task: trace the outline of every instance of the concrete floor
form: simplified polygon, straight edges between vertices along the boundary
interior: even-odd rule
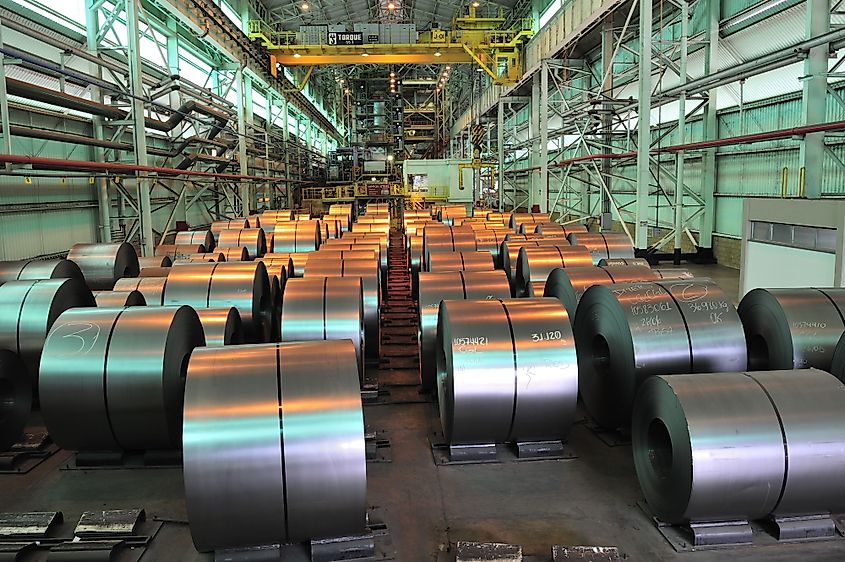
[[[737,548],[732,550],[676,553],[636,505],[642,496],[635,476],[629,446],[608,447],[581,423],[572,430],[570,444],[577,457],[571,460],[524,461],[499,464],[435,466],[428,438],[439,424],[434,403],[420,401],[412,369],[381,370],[381,383],[397,403],[365,406],[367,428],[382,432],[390,441],[391,463],[368,463],[369,503],[380,508],[388,525],[397,560],[410,562],[449,559],[443,552],[459,540],[508,542],[523,545],[525,554],[550,558],[551,545],[616,545],[633,561],[654,561],[824,561],[845,561],[845,539],[814,543]],[[72,454],[61,451],[26,475],[0,475],[0,511],[62,510],[71,529],[83,510],[144,507],[148,517],[166,520],[142,560],[209,560],[194,551],[187,524],[180,468],[153,469],[61,470]],[[738,285],[738,273],[726,268],[694,268],[733,285]]]

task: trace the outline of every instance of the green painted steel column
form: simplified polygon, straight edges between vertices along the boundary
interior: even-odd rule
[[[245,99],[246,81],[244,75],[243,68],[239,67],[236,71],[237,104],[236,105],[237,120],[238,142],[239,166],[241,175],[248,175],[248,167],[246,114]],[[239,195],[241,202],[241,214],[245,216],[249,214],[251,205],[250,184],[247,180],[239,180]]]
[[[824,43],[810,49],[804,63],[804,74],[802,98],[803,125],[811,125],[826,122],[827,98],[827,77],[830,43]],[[803,192],[805,197],[813,199],[821,197],[825,154],[824,132],[806,134],[800,146],[800,167],[804,185],[799,185],[799,193]],[[811,39],[830,31],[830,0],[808,0],[805,24],[805,38]]]
[[[648,245],[648,204],[649,186],[651,181],[649,151],[651,142],[650,125],[652,79],[651,73],[652,67],[652,0],[640,0],[640,13],[639,32],[640,42],[638,84],[637,164],[637,186],[635,238],[635,248],[641,250],[646,249]]]
[[[0,120],[2,120],[3,152],[6,154],[11,154],[11,145],[10,118],[6,88],[5,63],[5,57],[0,54]],[[3,43],[2,22],[0,22],[0,48],[3,48]]]
[[[168,68],[171,76],[179,76],[180,72],[179,57],[179,48],[178,25],[177,21],[173,18],[168,18],[166,24],[167,28],[166,45],[166,52]],[[172,215],[173,220],[179,220],[187,222],[187,196],[178,196],[174,204],[174,211]],[[181,96],[179,90],[173,91],[169,94],[170,107],[181,107]],[[171,134],[173,138],[178,138],[183,130],[182,125],[175,127]],[[173,188],[174,181],[167,182],[173,190],[181,193],[181,189]],[[182,189],[188,188],[186,182],[182,182]]]
[[[601,48],[602,77],[601,90],[603,96],[608,100],[613,97],[613,70],[614,48],[614,38],[613,15],[603,18],[601,34],[602,39]],[[609,193],[612,193],[612,161],[608,157],[601,162],[602,179],[608,191],[600,190],[599,197],[601,202],[602,228],[609,226],[612,220],[608,220],[604,217],[611,217],[611,203]],[[603,153],[611,153],[613,140],[612,130],[613,120],[613,104],[608,102],[604,104],[602,109]],[[589,213],[589,189],[587,189],[587,208]]]
[[[529,118],[528,137],[530,142],[529,147],[529,161],[528,165],[532,167],[540,165],[540,123],[541,117],[540,112],[542,81],[542,72],[536,72],[532,78],[531,101],[529,109]],[[540,175],[540,171],[530,171],[529,176],[527,211],[530,212],[534,204],[539,204],[538,198]]]
[[[548,212],[548,199],[549,177],[548,166],[549,162],[548,153],[549,137],[548,133],[549,117],[549,61],[544,59],[541,63],[540,76],[540,92],[538,124],[540,137],[539,162],[540,167],[538,185],[534,187],[535,204],[539,204],[539,212],[544,213]]]
[[[684,214],[684,150],[676,153],[676,178],[674,203],[675,207],[674,220],[674,264],[679,266],[682,243]],[[688,32],[689,22],[689,3],[685,0],[681,0],[681,35],[679,65],[680,85],[686,84],[687,79]],[[686,110],[686,92],[682,92],[679,100],[678,135],[677,144],[685,144]]]
[[[701,194],[704,204],[700,228],[699,247],[704,248],[712,248],[712,238],[715,227],[715,198],[717,173],[716,148],[703,150],[702,157],[702,175]],[[704,28],[706,45],[704,55],[704,76],[719,71],[717,66],[719,46],[719,35],[718,31],[721,12],[721,0],[708,0],[706,5],[705,24]],[[717,111],[717,89],[708,90],[708,102],[705,107],[703,119],[704,131],[704,140],[716,140],[719,136],[719,131]]]
[[[132,96],[131,111],[131,116],[133,123],[133,135],[136,164],[140,166],[149,166],[146,140],[144,106],[144,93],[142,79],[140,44],[139,19],[140,0],[126,0],[125,4],[128,44],[129,78],[130,92]],[[138,201],[142,255],[151,257],[154,253],[155,243],[153,234],[151,204],[152,179],[146,174],[137,174],[137,181]]]
[[[95,179],[97,194],[99,216],[98,227],[98,240],[103,243],[108,243],[112,241],[111,224],[111,202],[108,190],[108,183],[106,177],[100,177]],[[99,22],[97,5],[97,0],[86,0],[86,47],[89,53],[96,55],[99,49],[98,40]],[[92,115],[92,130],[94,138],[100,140],[104,139],[103,121],[101,116]],[[91,100],[101,104],[103,99],[101,89],[95,85],[90,85]],[[100,147],[92,147],[95,161],[105,162],[105,150]],[[89,72],[98,79],[102,79],[102,66],[92,63],[89,66]],[[5,101],[5,90],[0,94]],[[2,84],[5,86],[5,79]]]
[[[498,101],[497,124],[497,149],[498,171],[498,209],[501,213],[504,209],[504,191],[505,187],[504,180],[505,158],[504,133],[505,121],[504,117],[505,105],[504,100],[500,97]]]

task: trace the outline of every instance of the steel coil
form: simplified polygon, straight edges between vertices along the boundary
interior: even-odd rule
[[[243,339],[241,319],[237,309],[233,307],[219,307],[215,308],[199,308],[195,309],[202,326],[206,347],[233,345],[238,345],[242,343]]]
[[[488,212],[486,215],[487,220],[491,222],[500,223],[508,226],[512,231],[512,227],[510,226],[512,213],[504,212]]]
[[[314,251],[320,248],[320,242],[321,238],[319,230],[319,221],[312,221],[298,221],[287,223],[278,223],[273,235],[272,249],[272,253],[300,253]]]
[[[199,552],[294,542],[363,533],[366,517],[366,468],[363,416],[352,345],[347,341],[324,341],[197,349],[190,359],[185,390],[184,427],[184,475],[188,517],[194,543]],[[229,366],[240,365],[236,373]]]
[[[180,444],[183,389],[187,360],[193,349],[204,344],[201,324],[193,308],[183,307],[134,307],[118,309],[75,309],[67,311],[58,318],[45,343],[39,385],[41,410],[51,437],[62,448],[79,451],[126,450],[160,450],[178,448]]]
[[[116,280],[125,277],[137,277],[139,273],[138,257],[134,247],[126,243],[117,244],[75,244],[68,253],[67,259],[74,262],[82,272],[86,282],[91,290],[111,290]]]
[[[423,236],[410,236],[408,239],[408,250],[409,268],[413,274],[414,273],[421,271],[423,250]]]
[[[378,263],[374,258],[366,259],[352,259],[330,258],[322,257],[319,251],[310,256],[306,265],[304,274],[304,278],[335,277],[341,277],[360,278],[362,283],[365,332],[365,353],[367,358],[377,361],[379,357],[380,343],[380,332],[379,328],[382,297],[380,272]]]
[[[260,216],[262,227],[279,222],[288,222],[293,220],[293,211],[289,209],[285,209],[281,210],[267,210],[262,212]]]
[[[6,451],[21,438],[24,428],[29,417],[32,405],[33,385],[26,367],[18,356],[10,350],[0,349],[0,451]]]
[[[834,350],[845,329],[845,289],[796,288],[792,289],[755,289],[745,295],[737,308],[742,321],[748,346],[749,368],[756,370],[807,368],[813,367],[830,371]]]
[[[11,281],[0,286],[0,349],[7,349],[19,355],[31,376],[33,385],[37,381],[43,346],[49,331],[58,317],[68,309],[79,307],[95,307],[93,294],[80,279],[53,279],[29,281]]]
[[[129,278],[118,280],[115,285],[114,291],[137,291],[142,294],[146,303],[150,306],[164,306],[164,293],[168,277],[141,277],[139,278]]]
[[[656,268],[652,270],[660,279],[673,280],[691,279],[695,277],[693,273],[686,269],[668,268]]]
[[[288,278],[293,277],[302,277],[304,274],[304,270],[308,260],[310,253],[272,253],[264,256],[261,261],[275,265],[277,264],[286,265],[288,274]]]
[[[139,264],[139,268],[142,270],[146,268],[152,268],[171,267],[174,261],[169,256],[165,255],[163,256],[154,256],[140,257],[138,258]]]
[[[147,304],[144,295],[137,290],[127,291],[113,290],[115,291],[94,291],[94,297],[97,308],[118,308],[134,306],[146,306]]]
[[[244,340],[249,343],[262,343],[268,341],[271,335],[273,310],[270,295],[269,279],[266,268],[262,262],[228,262],[224,263],[190,264],[175,268],[168,278],[165,288],[164,305],[187,305],[197,308],[235,307],[239,311],[243,324]]]
[[[343,220],[333,218],[326,216],[321,221],[323,234],[322,243],[327,240],[340,238],[343,232]]]
[[[532,225],[532,232],[533,230],[533,225],[540,223],[547,223],[551,222],[550,217],[548,213],[511,213],[509,221],[509,227],[515,232],[519,232],[521,226],[527,223]]]
[[[519,250],[514,279],[514,293],[516,297],[539,297],[544,295],[546,281],[550,273],[557,268],[579,267],[592,265],[592,260],[589,250],[583,246],[553,246],[523,247]]]
[[[308,253],[312,256],[322,259],[330,258],[345,259],[354,259],[375,260],[377,265],[379,265],[379,251],[373,248],[345,250],[340,249],[335,246],[324,246],[317,252]],[[356,246],[352,245],[353,249]]]
[[[566,311],[555,299],[508,299],[504,300],[477,300],[445,301],[440,305],[437,335],[438,390],[441,421],[446,439],[451,444],[476,444],[557,440],[565,438],[574,420],[578,388],[578,369],[573,337]]]
[[[54,259],[52,260],[31,260],[0,262],[0,284],[11,281],[24,280],[34,280],[64,278],[72,278],[84,280],[81,270],[74,262],[64,259]]]
[[[206,248],[202,245],[185,245],[163,244],[155,247],[155,255],[159,257],[169,257],[173,261],[186,259],[191,255],[197,253],[202,253],[206,252]]]
[[[364,349],[366,344],[364,322],[363,294],[361,278],[316,277],[307,279],[292,279],[288,281],[285,291],[281,317],[281,342],[347,339],[351,340],[356,350],[360,378],[364,373]]]
[[[687,281],[670,281],[623,283],[610,286],[597,285],[589,288],[581,298],[573,326],[578,349],[580,389],[585,406],[597,423],[606,428],[628,427],[631,422],[631,409],[635,393],[644,380],[653,375],[685,373],[704,373],[745,370],[747,363],[745,340],[739,317],[730,300],[718,286],[708,279],[695,279]]]
[[[218,252],[214,252],[218,255],[218,262],[244,262],[249,261],[249,250],[245,247],[239,247],[235,248],[218,248]],[[219,260],[219,254],[223,254],[223,260]]]
[[[263,256],[267,251],[267,247],[265,235],[263,230],[259,228],[251,228],[253,229],[233,230],[225,230],[220,232],[218,236],[218,249],[223,250],[230,248],[246,248],[247,252],[247,260],[251,260]]]
[[[813,369],[791,371],[717,373],[706,375],[680,375],[653,377],[644,383],[635,403],[632,428],[633,452],[638,479],[650,508],[661,520],[674,523],[761,519],[768,516],[794,516],[841,512],[845,505],[845,484],[840,477],[845,469],[845,441],[839,429],[845,425],[845,385],[830,374]]]
[[[490,253],[497,267],[501,265],[500,248],[505,239],[506,231],[489,229],[480,231],[476,229],[475,233],[477,246],[478,251],[486,251]]]
[[[226,254],[219,252],[211,252],[191,254],[185,261],[190,263],[203,262],[226,262]],[[245,261],[243,260],[237,260],[240,261]]]
[[[539,223],[535,223],[533,232],[537,234],[548,235],[553,235],[561,234],[564,236],[574,232],[587,232],[586,226],[579,224],[563,224],[551,222],[541,222]]]
[[[249,228],[249,221],[242,219],[224,220],[213,221],[210,226],[210,230],[216,238],[222,230],[226,230],[233,229],[237,230]]]
[[[474,230],[464,227],[444,227],[434,228],[426,227],[423,236],[423,250],[422,248],[423,263],[427,263],[429,254],[437,252],[473,252],[477,251],[477,245]]]
[[[174,241],[174,245],[202,245],[209,252],[213,250],[215,245],[215,235],[209,230],[201,230],[199,231],[187,231],[177,232]]]
[[[138,278],[156,278],[167,277],[173,269],[172,267],[149,267],[140,271]]]
[[[488,252],[470,251],[462,251],[458,252],[437,252],[429,254],[426,266],[426,271],[431,272],[472,271],[492,271],[495,267],[492,257]]]
[[[544,296],[558,298],[567,310],[572,321],[575,317],[578,303],[586,290],[595,285],[612,285],[618,283],[628,283],[642,281],[652,281],[660,279],[651,269],[639,266],[616,266],[610,267],[585,266],[581,267],[556,268],[548,276],[544,290]]]
[[[646,259],[640,258],[616,258],[614,259],[602,258],[597,265],[602,267],[607,266],[635,266],[650,267],[649,263]]]
[[[346,236],[338,240],[331,240],[325,245],[332,249],[354,251],[361,250],[370,250],[378,252],[378,257],[383,279],[386,281],[387,263],[388,254],[387,249],[387,245],[383,246],[380,241],[376,241],[371,239],[361,238],[347,238]]]
[[[506,276],[503,271],[455,271],[442,273],[420,272],[418,280],[418,311],[419,321],[418,336],[420,372],[420,381],[424,390],[432,390],[436,388],[437,380],[436,355],[436,337],[438,316],[441,300],[478,300],[507,299],[511,297],[510,287]]]
[[[568,235],[569,242],[573,245],[582,245],[588,247],[593,257],[593,264],[597,265],[601,259],[634,258],[634,254],[633,245],[627,235],[619,233],[603,233],[575,232]]]

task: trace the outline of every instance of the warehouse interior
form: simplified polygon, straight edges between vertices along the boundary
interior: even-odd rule
[[[0,0],[0,561],[466,562],[661,561],[845,561],[845,58],[845,3],[841,0]]]

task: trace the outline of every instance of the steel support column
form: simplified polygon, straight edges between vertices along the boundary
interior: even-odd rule
[[[532,186],[534,195],[533,204],[537,204],[541,213],[548,212],[549,171],[548,166],[549,160],[548,155],[549,133],[549,63],[544,59],[541,63],[540,76],[540,96],[538,109],[539,145],[539,172],[538,185]]]
[[[2,120],[2,134],[3,140],[2,149],[5,154],[11,154],[11,145],[10,116],[6,91],[5,60],[5,56],[0,53],[0,120]],[[3,29],[2,22],[0,22],[0,48],[4,46],[3,39]]]
[[[674,220],[674,265],[680,265],[684,215],[684,151],[679,151],[676,155],[676,175],[674,203],[675,207]],[[681,85],[685,84],[687,79],[688,34],[689,20],[689,3],[685,0],[681,0],[681,30],[679,68],[679,77]],[[686,92],[682,92],[679,99],[678,113],[678,143],[683,145],[686,141],[685,135],[686,119]]]
[[[639,54],[638,89],[637,159],[637,180],[635,242],[635,247],[640,250],[646,249],[648,245],[648,208],[649,187],[651,182],[649,149],[651,140],[650,127],[652,76],[652,0],[639,0],[640,17],[639,28],[640,49]]]
[[[504,202],[505,178],[504,174],[505,166],[505,147],[504,138],[505,116],[504,117],[505,107],[504,100],[500,97],[498,101],[497,124],[497,149],[498,171],[498,211],[504,212]]]
[[[145,94],[143,89],[140,46],[139,16],[140,0],[126,0],[125,5],[128,46],[127,54],[129,63],[129,80],[131,99],[131,115],[133,123],[133,135],[136,164],[140,166],[149,166],[148,159],[145,126],[144,103]],[[151,193],[153,182],[149,175],[138,173],[137,178],[137,183],[141,244],[143,256],[150,256],[154,255],[155,241],[153,236],[151,203]]]
[[[700,228],[699,247],[704,248],[712,248],[712,237],[715,226],[715,198],[717,170],[716,148],[704,150],[702,156],[702,176],[701,195],[704,205]],[[704,55],[704,76],[717,72],[719,44],[719,24],[721,13],[721,0],[707,0],[704,31],[706,45]],[[703,119],[704,129],[704,140],[714,140],[718,138],[719,132],[717,110],[717,88],[708,91],[708,102],[705,107]]]
[[[829,44],[824,43],[810,49],[804,63],[804,76],[802,98],[803,125],[812,125],[825,122],[827,106],[827,80]],[[800,146],[800,169],[802,181],[798,193],[812,199],[821,197],[825,149],[824,144],[825,132],[807,134]],[[811,39],[830,31],[830,0],[808,0],[805,29],[805,39]]]
[[[235,78],[237,90],[237,102],[236,106],[238,138],[238,144],[239,166],[241,175],[248,175],[248,167],[246,115],[246,108],[245,104],[246,94],[246,81],[244,76],[243,67],[239,67],[235,72]],[[251,201],[250,188],[250,183],[245,180],[239,180],[239,197],[241,201],[241,214],[246,217],[249,214]]]
[[[528,146],[529,166],[534,167],[540,165],[539,156],[539,147],[535,144],[539,144],[540,124],[541,115],[539,107],[541,102],[542,72],[538,72],[533,75],[531,93],[531,104],[529,108]],[[531,211],[534,204],[539,204],[537,194],[539,190],[540,173],[539,169],[531,172],[529,177],[527,211]]]
[[[601,51],[602,73],[601,95],[607,102],[602,105],[601,125],[603,133],[602,137],[604,146],[603,153],[612,153],[613,138],[612,134],[613,116],[613,106],[609,101],[613,96],[613,63],[615,52],[614,45],[613,18],[612,14],[605,17],[602,23],[601,39],[602,37]],[[601,224],[603,230],[612,226],[610,193],[612,193],[612,163],[610,159],[606,159],[601,162],[602,178],[607,190],[600,190],[601,209],[602,217]],[[589,189],[585,189],[586,207],[585,215],[589,215]]]

